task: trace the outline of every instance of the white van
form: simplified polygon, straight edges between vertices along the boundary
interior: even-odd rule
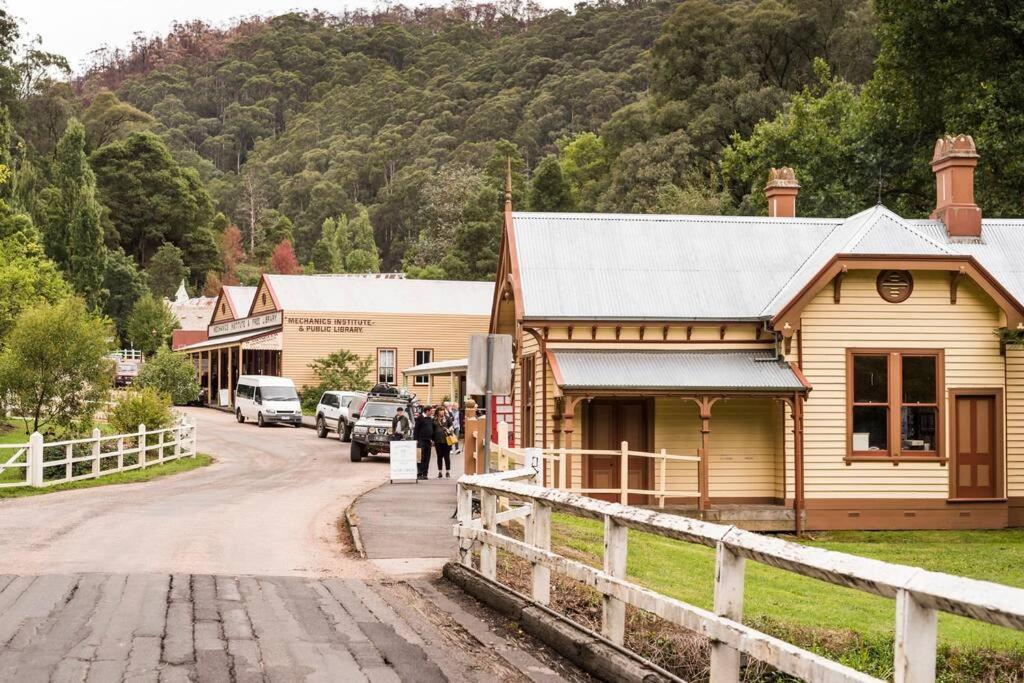
[[[235,413],[238,423],[244,423],[246,419],[254,420],[261,428],[272,423],[283,423],[301,427],[302,423],[302,411],[299,397],[291,379],[273,376],[253,375],[244,375],[239,377],[235,393]]]

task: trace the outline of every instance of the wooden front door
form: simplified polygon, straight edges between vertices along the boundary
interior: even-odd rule
[[[954,410],[954,439],[955,457],[953,497],[961,499],[997,498],[997,487],[999,460],[999,438],[996,426],[998,404],[994,395],[956,395]]]
[[[631,451],[649,451],[649,419],[648,402],[641,400],[594,400],[589,405],[587,416],[587,450],[621,450],[621,443],[626,440]],[[621,489],[620,456],[591,455],[586,457],[584,477],[585,488],[602,489]],[[628,473],[630,489],[650,489],[649,478],[649,459],[635,456],[629,458]],[[644,495],[630,494],[629,504],[646,504],[648,497]],[[593,494],[597,498],[616,502],[620,499],[618,494]]]

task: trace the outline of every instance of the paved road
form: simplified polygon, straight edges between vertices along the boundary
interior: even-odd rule
[[[378,461],[350,462],[347,445],[335,439],[318,440],[313,430],[284,427],[258,428],[252,424],[238,425],[230,414],[195,408],[188,413],[198,420],[200,450],[214,455],[219,461],[209,467],[141,484],[101,487],[0,501],[0,574],[38,574],[86,572],[230,574],[324,576],[362,576],[372,568],[349,557],[339,542],[336,523],[354,497],[387,480],[387,463]]]

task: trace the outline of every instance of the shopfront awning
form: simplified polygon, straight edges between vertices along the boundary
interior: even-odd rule
[[[778,360],[772,351],[715,351],[550,349],[549,354],[557,384],[567,391],[640,391],[689,393],[706,392],[737,393],[782,393],[805,392],[810,388],[795,368]]]
[[[412,375],[421,376],[440,375],[461,374],[467,372],[468,362],[467,357],[462,359],[431,362],[413,366],[402,371],[404,375],[408,376]]]
[[[220,336],[176,349],[177,351],[186,353],[213,350],[234,346],[240,346],[246,349],[281,350],[281,330],[262,330],[254,332],[250,331]]]

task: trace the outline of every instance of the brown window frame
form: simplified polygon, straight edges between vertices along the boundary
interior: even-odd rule
[[[434,358],[434,348],[421,347],[423,348],[413,348],[413,355],[414,365],[419,365],[421,364],[418,359],[418,354],[421,352],[428,352],[430,355],[430,359],[427,363],[433,362]],[[415,375],[413,382],[414,386],[428,386],[430,383],[430,375]]]
[[[396,347],[377,347],[376,352],[376,382],[380,383],[397,384],[398,351]],[[380,360],[381,356],[380,351],[391,351],[393,355],[394,365],[392,368],[392,376],[393,378],[391,382],[381,382],[381,367]]]
[[[944,351],[940,349],[900,348],[848,348],[846,352],[846,455],[844,459],[847,465],[854,462],[891,462],[895,465],[902,461],[926,461],[946,464],[948,459],[945,449],[945,374]],[[854,403],[854,359],[858,356],[885,356],[887,360],[887,403]],[[854,451],[853,446],[853,414],[855,406],[884,406],[888,409],[887,432],[887,449],[883,451]],[[936,401],[932,403],[903,403],[903,390],[902,363],[904,357],[935,357],[936,385]],[[902,434],[901,413],[904,406],[934,408],[936,412],[935,441],[934,449],[926,451],[902,450]]]

